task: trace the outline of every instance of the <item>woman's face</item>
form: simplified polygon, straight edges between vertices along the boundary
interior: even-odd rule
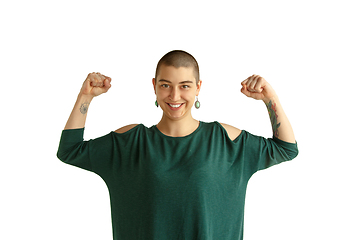
[[[155,77],[153,80],[154,89],[157,97],[157,101],[159,105],[162,109],[165,116],[173,120],[179,120],[187,117],[191,117],[191,109],[195,102],[195,98],[199,93],[201,85],[201,81],[200,79],[198,85],[196,85],[196,80],[193,73],[193,69],[184,67],[176,68],[172,66],[168,66],[162,65],[157,77],[157,81],[155,83]]]

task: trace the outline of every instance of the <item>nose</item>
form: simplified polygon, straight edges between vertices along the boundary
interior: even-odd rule
[[[173,88],[171,92],[169,97],[172,101],[176,102],[176,101],[180,100],[180,92],[177,88]]]

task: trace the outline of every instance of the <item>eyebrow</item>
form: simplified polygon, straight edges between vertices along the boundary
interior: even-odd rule
[[[185,81],[183,81],[178,84],[192,83],[193,83],[193,81],[187,80]],[[164,82],[171,83],[171,81],[163,79],[160,79],[159,82]]]

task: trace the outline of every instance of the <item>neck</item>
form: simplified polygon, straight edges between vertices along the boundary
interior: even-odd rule
[[[157,125],[157,128],[164,134],[168,136],[175,137],[181,137],[189,135],[197,129],[199,125],[199,121],[191,117],[192,118],[183,119],[175,121],[167,118],[164,115],[161,120]]]

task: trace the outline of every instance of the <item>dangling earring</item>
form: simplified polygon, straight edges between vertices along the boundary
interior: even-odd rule
[[[158,103],[156,99],[155,104],[155,106],[158,107]]]
[[[200,102],[198,100],[198,96],[196,96],[195,108],[198,109],[200,108]]]

